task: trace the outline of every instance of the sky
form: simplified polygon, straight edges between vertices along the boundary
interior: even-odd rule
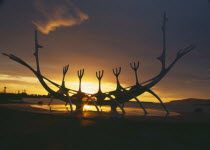
[[[165,102],[176,99],[191,98],[201,98],[210,99],[210,5],[208,0],[137,0],[49,0],[5,0],[0,2],[0,52],[17,55],[35,68],[34,47],[34,29],[38,29],[39,42],[43,47],[40,51],[40,61],[41,71],[43,75],[60,84],[62,77],[62,67],[68,64],[70,65],[66,78],[66,86],[73,89],[78,89],[78,83],[77,70],[85,68],[85,73],[82,82],[82,90],[88,92],[96,92],[98,89],[98,82],[95,76],[96,71],[104,70],[105,72],[102,81],[102,91],[108,91],[116,88],[115,79],[111,69],[118,67],[122,67],[122,71],[119,78],[121,83],[124,87],[135,84],[135,76],[129,65],[130,62],[140,62],[140,66],[138,71],[139,79],[142,82],[158,74],[161,69],[161,64],[156,58],[161,55],[162,47],[162,35],[161,28],[164,10],[167,14],[168,19],[167,26],[167,65],[174,60],[177,51],[192,44],[196,45],[196,49],[191,52],[182,58],[175,66],[157,85],[152,88]],[[28,94],[47,94],[31,71],[2,55],[0,65],[0,91],[7,87],[7,92],[14,92],[21,91],[25,89]],[[146,93],[141,96],[142,101],[155,101],[155,98]]]

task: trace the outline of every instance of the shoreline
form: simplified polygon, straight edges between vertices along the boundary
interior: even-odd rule
[[[204,114],[193,113],[194,119],[190,118],[193,114],[183,113],[178,116],[170,116],[167,118],[161,117],[141,116],[136,119],[131,119],[103,118],[98,117],[92,118],[72,117],[60,115],[37,113],[30,112],[11,109],[0,105],[0,118],[1,122],[0,127],[0,149],[24,149],[40,150],[69,149],[92,149],[99,148],[103,150],[111,149],[133,149],[137,148],[148,149],[154,149],[154,145],[157,150],[165,148],[166,149],[174,150],[181,149],[190,149],[192,150],[201,148],[203,149],[210,148],[209,138],[210,130],[210,118],[205,121],[194,121],[195,118],[199,119]],[[208,113],[204,116],[210,116]]]
[[[184,123],[198,123],[202,122],[206,123],[210,123],[210,112],[192,112],[175,109],[171,110],[170,114],[168,115],[164,113],[160,115],[152,115],[151,111],[160,111],[160,109],[158,108],[149,108],[148,114],[143,114],[143,111],[141,114],[129,115],[131,116],[122,115],[121,111],[117,112],[118,113],[105,112],[89,111],[85,111],[81,113],[77,113],[75,112],[71,113],[68,111],[61,111],[49,110],[36,107],[31,107],[31,104],[0,104],[0,109],[7,109],[7,111],[14,111],[18,112],[31,114],[40,115],[40,118],[42,115],[51,116],[65,118],[69,118],[84,119],[89,120],[87,119],[94,120],[107,120],[111,119],[122,120],[126,120],[147,121],[157,121],[172,122],[179,123],[177,122]],[[176,115],[171,115],[173,113]]]

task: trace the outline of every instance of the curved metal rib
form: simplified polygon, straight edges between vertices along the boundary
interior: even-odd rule
[[[149,89],[146,91],[150,93],[158,99],[163,107],[167,113],[168,115],[169,113],[169,112],[167,108],[164,104],[160,98],[156,93]]]
[[[73,106],[71,105],[73,105],[69,94],[67,92],[66,96],[67,95],[70,107],[71,111],[72,113],[73,111]]]
[[[134,98],[141,107],[146,115],[148,113],[145,108],[142,104],[139,99],[130,92],[124,89],[124,91],[126,91],[130,96],[131,94],[132,98]]]
[[[110,100],[114,101],[120,108],[122,111],[124,115],[126,113],[124,109],[115,99],[111,97],[112,96],[108,94],[107,97],[111,99]]]
[[[94,98],[90,97],[91,100],[99,113],[100,111],[100,110],[97,105],[95,101],[94,102]]]

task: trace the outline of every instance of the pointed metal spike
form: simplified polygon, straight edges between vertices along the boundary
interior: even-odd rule
[[[96,72],[96,76],[98,79],[98,72]]]
[[[130,67],[133,69],[132,63],[130,63]]]
[[[104,70],[102,70],[102,78],[104,74]]]
[[[137,64],[137,70],[139,67],[139,60]]]
[[[77,71],[77,74],[79,78],[79,71]]]
[[[82,78],[84,74],[84,68],[82,72]]]
[[[119,67],[119,75],[121,72],[121,67]]]

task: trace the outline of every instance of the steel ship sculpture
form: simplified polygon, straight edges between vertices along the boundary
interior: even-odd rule
[[[146,115],[148,113],[144,106],[138,98],[138,96],[146,92],[148,92],[154,96],[160,103],[168,115],[169,112],[163,102],[160,98],[151,88],[156,85],[160,81],[161,81],[172,68],[178,60],[191,51],[196,47],[192,45],[178,51],[176,56],[174,60],[168,65],[166,65],[166,26],[167,20],[166,13],[164,13],[163,18],[162,28],[163,38],[163,47],[162,54],[157,58],[160,62],[162,66],[159,74],[148,80],[141,83],[139,81],[138,76],[139,62],[130,63],[130,68],[134,71],[136,83],[134,85],[127,87],[122,87],[120,83],[119,77],[121,73],[121,67],[115,68],[112,70],[115,77],[117,86],[115,90],[103,93],[101,89],[101,81],[104,74],[104,70],[96,72],[96,76],[98,80],[99,86],[98,92],[94,94],[84,93],[81,89],[81,85],[82,79],[84,75],[84,69],[76,71],[79,79],[79,89],[75,90],[65,87],[65,77],[67,72],[69,68],[69,64],[63,68],[63,73],[62,84],[60,85],[56,83],[44,76],[41,72],[39,64],[39,49],[43,47],[38,43],[37,31],[35,31],[35,51],[34,55],[36,60],[36,70],[31,67],[31,66],[21,59],[15,55],[11,54],[1,53],[14,61],[26,67],[33,72],[38,79],[41,84],[44,88],[52,97],[49,104],[50,105],[54,98],[56,98],[66,102],[66,105],[69,104],[71,112],[75,111],[82,112],[84,106],[88,101],[92,101],[98,111],[100,111],[99,106],[101,106],[105,100],[109,100],[109,104],[112,111],[116,112],[118,106],[122,111],[125,115],[124,104],[132,99],[136,100],[136,101],[143,110]],[[58,91],[51,89],[46,82],[52,84],[58,88]],[[73,110],[73,105],[75,105],[77,109]]]

